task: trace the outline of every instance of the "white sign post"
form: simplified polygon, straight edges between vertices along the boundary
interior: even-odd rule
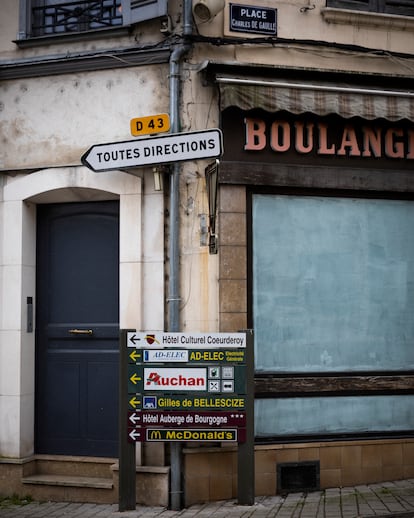
[[[97,172],[141,166],[146,166],[164,163],[202,159],[217,158],[223,154],[223,141],[221,129],[210,129],[210,130],[185,133],[170,134],[114,143],[98,144],[91,147],[81,158],[82,163],[93,171]]]

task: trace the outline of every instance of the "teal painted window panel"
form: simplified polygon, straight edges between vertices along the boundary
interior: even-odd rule
[[[257,372],[341,372],[410,370],[414,368],[414,201],[400,200],[274,195],[254,195],[252,204],[253,236],[253,317],[255,336],[255,359]]]
[[[256,399],[255,404],[255,436],[259,438],[294,435],[315,435],[349,433],[379,432],[386,433],[400,432],[414,429],[414,395],[400,395],[396,396],[376,396],[288,398],[276,399]]]

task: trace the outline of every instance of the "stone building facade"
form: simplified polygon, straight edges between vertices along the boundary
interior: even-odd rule
[[[117,358],[119,329],[197,332],[253,330],[255,338],[255,489],[257,495],[412,477],[414,468],[413,358],[414,253],[413,224],[414,94],[414,9],[409,3],[330,0],[270,2],[142,2],[118,1],[45,3],[8,0],[0,31],[1,159],[0,190],[0,474],[9,491],[46,498],[116,501],[118,486],[117,443]],[[212,160],[191,160],[161,167],[127,167],[96,173],[83,165],[80,158],[93,145],[131,140],[130,119],[164,113],[170,113],[173,132],[187,132],[221,128],[225,150],[218,163],[218,213],[209,214],[205,172]],[[182,444],[182,504],[234,497],[237,493],[236,444]],[[146,444],[137,446],[137,502],[169,505],[170,445]],[[178,294],[171,287],[171,277],[178,282]]]

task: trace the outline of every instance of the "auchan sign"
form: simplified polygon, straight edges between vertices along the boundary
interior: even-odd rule
[[[149,391],[203,391],[207,390],[207,368],[167,368],[149,367],[144,369],[144,390]]]

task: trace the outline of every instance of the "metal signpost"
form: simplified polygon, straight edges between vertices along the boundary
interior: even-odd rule
[[[246,402],[247,421],[246,426],[246,434],[245,441],[238,446],[238,503],[241,505],[253,505],[255,501],[255,474],[254,451],[254,339],[253,330],[246,330],[246,356],[246,383],[247,387]]]
[[[253,391],[253,384],[247,388],[244,373],[246,358],[246,335],[242,333],[213,334],[157,333],[143,333],[131,330],[120,330],[119,402],[119,511],[136,509],[136,490],[135,443],[139,441],[166,441],[173,443],[184,441],[235,441],[242,443],[252,437],[253,420],[253,407],[248,409],[246,392]],[[118,142],[94,145],[81,156],[81,163],[95,172],[201,159],[218,158],[223,154],[223,136],[220,128],[210,130],[171,134]],[[135,136],[161,133],[170,130],[170,122],[168,113],[130,120],[131,134]],[[178,462],[172,462],[171,486],[177,486],[181,475]],[[182,417],[185,410],[185,428],[176,424]],[[176,189],[172,189],[174,199],[178,199]],[[156,413],[143,411],[155,409],[163,411]],[[226,411],[238,412],[227,416]],[[171,200],[172,209],[178,205]],[[250,483],[254,485],[254,472]],[[182,411],[173,417],[169,414]],[[246,420],[246,411],[251,417]],[[208,367],[197,367],[204,364]]]
[[[121,333],[121,361],[125,364],[120,371],[120,401],[122,425],[120,467],[120,510],[133,509],[131,501],[132,484],[127,473],[135,482],[135,467],[122,457],[130,454],[129,446],[139,442],[180,442],[184,441],[223,442],[237,442],[239,446],[238,493],[240,503],[252,505],[254,501],[254,437],[253,336],[251,332],[241,333],[156,333],[130,331]],[[122,483],[129,489],[121,488]]]

